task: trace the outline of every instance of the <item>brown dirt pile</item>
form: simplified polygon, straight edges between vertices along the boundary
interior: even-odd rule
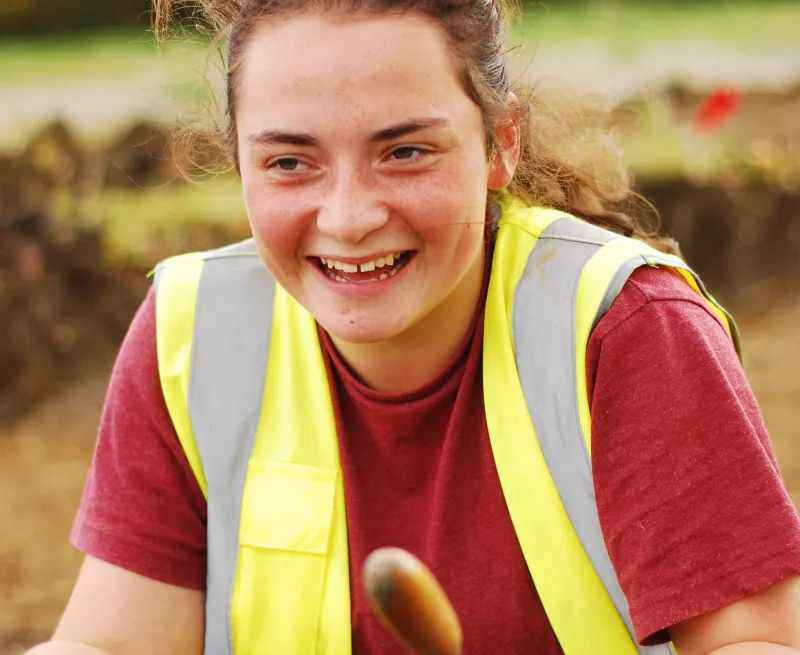
[[[130,263],[110,261],[101,227],[88,225],[84,219],[86,205],[103,190],[113,188],[146,189],[182,182],[181,170],[188,170],[187,157],[172,147],[172,134],[166,127],[143,120],[133,124],[111,143],[99,148],[82,148],[66,125],[56,121],[34,136],[23,152],[0,156],[0,424],[57,389],[78,370],[99,357],[103,359],[118,346],[131,319],[149,284],[145,274],[158,257],[155,251],[149,261]],[[183,250],[214,248],[240,238],[221,225],[188,226],[182,237]]]
[[[708,288],[733,311],[742,316],[758,315],[772,307],[800,297],[800,194],[759,182],[747,185],[709,186],[678,178],[640,181],[639,190],[661,212],[662,230],[676,238],[688,263],[698,272]]]
[[[145,123],[137,124],[107,149],[95,153],[81,148],[63,123],[53,123],[35,137],[23,152],[0,157],[0,422],[14,416],[35,401],[52,392],[86,362],[104,356],[118,344],[148,284],[142,267],[106,262],[102,233],[96,229],[83,227],[70,215],[91,192],[100,186],[147,186],[175,176],[173,163],[164,156],[168,140],[165,131]]]
[[[82,362],[115,346],[121,338],[146,283],[143,271],[126,268],[111,269],[104,260],[102,236],[95,231],[73,229],[50,221],[45,203],[23,207],[20,195],[26,193],[32,185],[38,186],[36,197],[47,201],[42,179],[26,172],[25,162],[3,157],[0,161],[0,197],[3,201],[0,217],[0,421],[13,415],[31,403],[56,389]]]

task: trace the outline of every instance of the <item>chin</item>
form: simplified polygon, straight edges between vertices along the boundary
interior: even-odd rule
[[[318,321],[323,328],[335,339],[355,344],[367,344],[384,342],[396,337],[401,331],[400,327],[381,324],[376,322],[353,319],[353,323],[345,316],[341,316],[332,321]]]

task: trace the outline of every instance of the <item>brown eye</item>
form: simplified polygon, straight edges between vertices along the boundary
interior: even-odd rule
[[[273,163],[273,167],[276,167],[283,171],[290,172],[298,170],[301,163],[298,159],[284,158],[277,161]]]
[[[419,148],[407,146],[408,147],[400,147],[392,151],[392,155],[395,159],[400,160],[408,160],[412,159],[416,156],[422,154],[424,151]]]

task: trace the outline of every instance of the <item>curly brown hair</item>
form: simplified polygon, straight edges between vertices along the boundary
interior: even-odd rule
[[[573,98],[570,104],[558,108],[538,88],[510,83],[505,51],[505,31],[508,21],[520,13],[516,0],[154,0],[154,33],[160,42],[167,37],[175,10],[188,11],[217,43],[226,42],[221,56],[225,75],[224,122],[212,135],[235,166],[238,162],[236,131],[237,90],[240,82],[243,54],[250,38],[266,20],[313,11],[370,14],[416,12],[438,23],[462,66],[459,73],[463,89],[482,111],[489,157],[498,151],[494,138],[496,121],[508,120],[508,92],[513,90],[519,99],[517,109],[521,135],[520,159],[508,192],[530,205],[551,207],[571,213],[597,225],[646,242],[662,251],[678,254],[676,241],[658,234],[658,216],[654,209],[632,190],[618,150],[609,136],[609,114],[587,99]]]

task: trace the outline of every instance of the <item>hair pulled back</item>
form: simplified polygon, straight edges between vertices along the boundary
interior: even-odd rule
[[[521,144],[520,160],[507,191],[528,204],[557,208],[624,235],[640,239],[665,252],[678,253],[677,243],[660,235],[644,219],[619,211],[640,197],[633,194],[618,151],[608,133],[607,113],[585,99],[574,99],[560,111],[547,102],[536,89],[509,83],[504,46],[505,25],[518,11],[516,0],[154,0],[154,33],[162,41],[169,30],[174,12],[187,10],[217,42],[226,41],[223,63],[225,79],[224,122],[212,137],[236,165],[238,160],[236,131],[237,93],[240,82],[244,54],[250,39],[265,22],[276,18],[323,12],[377,14],[413,12],[430,18],[440,26],[463,67],[459,72],[464,90],[482,111],[489,156],[497,151],[493,128],[499,120],[508,120],[507,92],[512,89],[518,98]]]

